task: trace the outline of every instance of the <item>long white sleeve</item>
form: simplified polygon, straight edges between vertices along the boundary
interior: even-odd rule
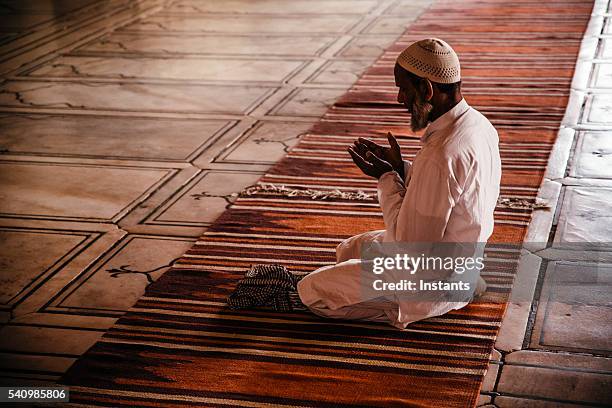
[[[389,237],[395,237],[395,230],[397,223],[397,218],[406,192],[406,188],[410,180],[412,163],[407,160],[403,160],[404,180],[402,180],[397,172],[391,171],[384,174],[379,178],[378,185],[378,198],[383,214],[386,229]]]
[[[381,176],[378,181],[378,186],[377,190],[379,203],[382,209],[384,222],[388,237],[393,237],[393,241],[396,236],[397,219],[406,193],[406,188],[403,181],[396,171],[389,171]]]
[[[418,169],[414,170],[398,215],[395,237],[396,241],[407,242],[433,243],[443,241],[446,229],[452,210],[462,192],[453,174],[439,163],[433,160],[429,160],[421,163]]]
[[[383,216],[389,236],[400,242],[437,242],[442,241],[451,212],[462,191],[451,173],[435,161],[421,162],[416,169],[412,168],[412,173],[407,186],[404,185],[396,172],[387,172],[379,179],[378,188],[379,201],[383,212]]]
[[[403,160],[404,176],[404,185],[407,186],[410,180],[410,168],[412,167],[412,163],[411,162],[407,160]]]

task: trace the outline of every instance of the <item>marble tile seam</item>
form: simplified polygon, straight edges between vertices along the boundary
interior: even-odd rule
[[[281,80],[276,81],[256,80],[243,81],[231,79],[222,80],[172,79],[168,78],[136,76],[132,77],[124,76],[119,77],[87,75],[77,77],[65,76],[44,76],[12,77],[7,78],[8,81],[21,82],[67,83],[71,83],[84,84],[88,83],[95,84],[145,85],[149,84],[160,85],[186,85],[221,87],[229,86],[232,87],[279,87],[285,85],[296,75],[301,71],[297,70],[291,73]],[[336,89],[340,87],[344,89],[345,82],[314,83],[304,82],[292,83],[296,88],[315,88]],[[368,63],[370,59],[362,58],[360,59],[324,60],[320,62],[329,63],[341,61],[346,62],[354,61]],[[312,75],[319,74],[317,72]],[[300,70],[304,67],[299,67]]]
[[[78,232],[71,231],[67,233],[64,231],[59,232],[46,230],[3,229],[3,231],[19,232],[20,233],[26,232],[30,234],[43,233],[47,235],[51,235],[55,234],[64,237],[69,235],[83,238],[79,242],[74,242],[72,248],[67,248],[64,254],[57,259],[50,265],[36,276],[32,276],[30,282],[24,286],[10,298],[6,302],[3,306],[10,314],[10,318],[15,318],[15,309],[19,307],[27,298],[41,288],[59,272],[63,268],[71,262],[83,252],[92,246],[102,235],[98,233]]]
[[[50,313],[58,313],[84,315],[94,315],[100,317],[119,317],[141,296],[146,286],[154,281],[166,272],[197,239],[189,237],[179,237],[157,236],[138,234],[129,234],[92,263],[42,307],[40,311]],[[149,253],[151,246],[162,252],[162,256],[132,266],[133,261]],[[91,299],[87,293],[96,293],[98,286],[105,286],[110,293],[102,295],[100,299]],[[118,300],[113,297],[113,289],[122,289],[129,288],[124,299]]]
[[[533,300],[526,300],[535,296],[542,266],[542,259],[529,251],[525,249],[519,260],[517,272],[504,317],[503,317],[498,335],[495,341],[495,349],[505,353],[522,349],[524,344],[525,338],[528,334],[529,318],[532,313]]]
[[[126,200],[106,209],[101,210],[97,213],[82,215],[66,215],[65,210],[52,208],[51,210],[46,211],[35,206],[30,210],[16,212],[12,207],[8,207],[1,212],[0,215],[5,218],[24,218],[31,219],[87,222],[98,223],[102,222],[113,223],[118,223],[142,203],[151,197],[157,191],[173,180],[179,173],[170,169],[167,171],[162,171],[157,174],[149,172],[143,173],[141,176],[145,177],[143,188],[134,193]],[[109,166],[95,166],[101,169],[109,170]],[[90,201],[86,201],[89,206],[93,205]],[[74,167],[73,163],[67,167]]]
[[[187,133],[176,139],[184,144],[189,144],[177,154],[162,157],[155,151],[159,145],[159,135],[144,139],[140,142],[144,147],[129,149],[130,145],[120,153],[113,154],[104,149],[96,153],[85,149],[88,140],[82,142],[73,150],[68,152],[51,149],[46,150],[42,149],[36,150],[39,146],[33,145],[8,145],[0,156],[0,161],[13,161],[65,163],[77,163],[95,165],[109,165],[113,166],[158,169],[171,169],[182,170],[194,167],[192,163],[209,150],[228,132],[235,128],[238,123],[248,121],[244,118],[239,121],[199,121],[201,129],[197,132],[207,136],[196,139],[193,128],[198,122],[187,124],[183,121],[171,120],[169,127],[164,128],[162,120],[157,120],[157,130],[172,129],[172,126],[180,122]],[[59,125],[66,123],[68,127],[75,124],[75,119],[82,119],[78,116],[72,117],[68,121],[66,116],[53,116]],[[50,136],[39,138],[42,144],[53,144],[57,137]],[[152,121],[140,119],[142,123],[147,124]],[[107,130],[113,131],[113,126],[108,126]],[[94,116],[89,120],[100,120]],[[98,125],[104,126],[105,122]],[[7,126],[6,132],[10,133]],[[77,124],[83,123],[79,120]],[[119,139],[120,137],[110,136]]]
[[[259,39],[268,38],[285,38],[290,39],[306,37],[319,38],[334,38],[346,33],[345,31],[329,32],[308,31],[300,32],[293,31],[287,32],[261,32],[257,31],[241,32],[210,31],[200,32],[164,31],[144,32],[115,29],[104,34],[108,36],[121,39],[137,39],[142,38],[144,33],[151,38],[208,38],[225,37],[242,39],[247,38],[255,38]],[[379,36],[384,34],[377,33],[372,36]],[[102,40],[109,38],[98,38]],[[89,52],[93,52],[93,50],[86,50]]]
[[[220,114],[236,114],[243,115],[251,113],[255,108],[279,90],[278,87],[253,86],[249,87],[215,86],[197,86],[184,84],[171,86],[149,84],[146,90],[148,98],[142,98],[143,90],[138,87],[123,86],[116,84],[85,82],[17,82],[7,82],[0,92],[3,107],[58,108],[79,110],[98,109],[117,111],[125,110],[132,111],[209,113]],[[100,98],[92,100],[88,95],[95,90]],[[68,98],[62,98],[67,93]]]
[[[554,224],[555,210],[558,205],[562,187],[561,183],[554,179],[544,178],[536,197],[536,202],[540,202],[548,205],[548,209],[538,210],[533,212],[531,218],[524,242],[528,245],[528,249],[533,252],[537,250],[545,248],[548,244],[550,240],[550,233],[551,229]],[[565,167],[558,166],[565,171]],[[563,159],[566,157],[559,157]],[[562,152],[559,156],[562,156]]]
[[[202,59],[221,58],[241,60],[249,60],[261,58],[265,60],[294,59],[300,59],[304,55],[287,53],[286,54],[276,53],[262,53],[252,54],[236,52],[232,53],[227,52],[205,52],[203,51],[195,52],[184,51],[180,53],[163,52],[159,51],[129,50],[125,50],[119,51],[113,50],[91,49],[79,48],[67,52],[61,55],[72,57],[127,57],[150,58],[157,58],[161,59],[174,58],[187,59],[191,58]],[[370,40],[376,40],[393,36],[393,34],[359,35],[353,35],[349,33],[333,33],[329,35],[321,35],[320,37],[324,39],[330,39],[345,36],[349,36],[353,39]],[[218,33],[218,35],[213,35],[197,36],[203,38],[212,37],[235,38],[251,38],[254,36],[241,36],[222,33]],[[266,35],[261,38],[274,38],[285,37],[289,40],[293,38],[281,35]],[[312,59],[321,58],[318,54],[303,54]],[[339,59],[349,59],[350,57],[336,57]],[[295,37],[304,38],[304,34]],[[179,37],[185,37],[181,33]],[[357,57],[352,57],[354,59],[360,59]],[[316,36],[308,36],[314,38]]]
[[[6,385],[19,386],[45,387],[51,387],[55,385],[59,379],[59,377],[54,377],[50,379],[45,379],[25,377],[17,377],[10,375],[0,375]]]
[[[556,181],[565,177],[569,161],[575,144],[576,130],[572,128],[564,127],[558,130],[556,139],[550,154],[544,178],[545,180]]]
[[[135,19],[156,11],[161,8],[162,0],[140,0],[138,1],[129,3],[130,7],[118,11],[113,24],[109,25],[107,20],[106,15],[96,17],[95,21],[88,24],[82,25],[69,32],[62,32],[56,37],[45,42],[26,52],[11,57],[0,64],[0,75],[15,75],[23,70],[27,70],[32,65],[36,65],[41,63],[56,56],[60,53],[73,49],[84,43],[90,42],[108,31],[123,25],[127,24]],[[131,9],[141,4],[148,4],[148,8],[144,10],[140,10],[139,16],[134,16]],[[78,33],[76,38],[74,38],[74,33]]]
[[[49,13],[32,11],[25,13],[16,13],[4,14],[15,16],[16,19],[25,16],[32,16],[41,15],[46,16],[49,18],[28,26],[21,32],[16,32],[10,41],[14,41],[22,37],[30,35],[34,32],[39,32],[49,27],[61,24],[65,26],[65,24],[70,22],[70,20],[75,18],[79,14],[85,14],[99,6],[92,2],[91,4],[85,5],[60,15],[50,15]],[[0,54],[4,48],[5,47],[0,47]]]
[[[98,237],[89,247],[85,248],[73,256],[66,265],[51,276],[21,303],[13,308],[11,321],[23,321],[36,314],[53,313],[53,311],[45,310],[59,297],[68,289],[73,288],[73,283],[81,279],[95,265],[114,251],[128,239],[129,235],[127,231],[118,228],[116,230]],[[44,323],[44,321],[38,321],[37,324]]]
[[[105,233],[113,231],[117,231],[120,229],[116,224],[110,223],[100,223],[94,224],[90,223],[68,222],[58,222],[53,220],[49,221],[38,221],[33,223],[31,220],[19,219],[0,218],[0,230],[9,231],[27,231],[49,233]]]
[[[611,94],[612,92],[612,88],[597,86],[590,86],[582,89],[578,89],[574,90],[578,93],[582,93],[586,96],[596,96],[600,95],[603,96],[607,96]]]
[[[163,188],[158,189],[131,211],[131,213],[117,223],[123,228],[137,224],[145,224],[148,222],[155,221],[162,216],[165,211],[175,202],[188,192],[188,187],[205,177],[210,173],[215,171],[198,169],[195,165],[193,171],[187,174],[176,183],[167,186],[167,191],[163,191]],[[160,193],[164,196],[159,197]],[[221,172],[217,169],[216,172]],[[231,171],[226,172],[231,173]]]
[[[576,403],[579,398],[575,398],[571,397],[567,399],[547,397],[544,395],[535,395],[529,392],[513,392],[509,390],[507,385],[508,379],[508,370],[525,369],[543,370],[553,375],[590,374],[602,376],[610,376],[612,372],[608,370],[602,370],[589,368],[575,367],[566,367],[555,365],[553,366],[545,364],[530,364],[510,362],[504,361],[499,367],[495,384],[491,391],[484,392],[485,394],[495,396],[513,396],[558,402],[571,402]],[[586,354],[578,354],[566,352],[562,355],[570,357],[574,355],[587,358],[602,359],[602,357],[591,356]],[[527,351],[530,353],[539,354],[554,354],[554,352]],[[508,354],[503,358],[509,358],[509,356],[517,352]],[[604,406],[602,405],[594,405],[588,404],[584,406]],[[502,377],[504,382],[503,387],[501,383]]]
[[[24,33],[18,35],[12,39],[11,43],[0,47],[0,54],[2,59],[12,48],[19,49],[23,49],[26,45],[34,44],[43,38],[52,36],[54,34],[86,24],[90,20],[95,20],[99,18],[100,14],[99,10],[100,4],[92,3],[81,8],[60,16],[52,18],[44,24],[31,27]],[[127,2],[118,3],[115,6],[106,12],[112,12],[126,6]],[[74,21],[70,25],[70,19]],[[80,16],[78,14],[85,14]]]
[[[10,323],[20,323],[34,325],[32,326],[50,324],[59,327],[69,327],[77,329],[82,328],[95,328],[101,330],[108,330],[114,325],[117,319],[113,317],[87,316],[68,314],[56,312],[52,313],[44,312],[33,312],[14,318]]]
[[[533,253],[544,261],[549,262],[555,262],[569,264],[579,264],[582,266],[596,266],[602,263],[612,263],[612,255],[608,250],[604,251],[597,250],[597,248],[587,249],[577,249],[555,246],[557,247],[549,247]]]
[[[238,120],[245,119],[258,120],[312,122],[312,116],[289,115],[255,115],[251,114],[247,115],[207,113],[181,112],[174,112],[160,111],[156,112],[146,111],[124,111],[99,109],[75,110],[52,108],[36,108],[38,109],[7,106],[0,106],[0,113],[44,114],[109,117],[113,116],[141,118],[170,119],[192,120],[196,121],[201,120]],[[322,89],[318,86],[313,86],[309,88]]]
[[[595,408],[609,408],[608,403],[593,403],[582,401],[578,401],[570,399],[558,399],[534,396],[532,395],[503,392],[497,394],[493,401],[499,400],[503,400],[503,402],[510,401],[510,404],[501,406],[493,404],[483,406],[483,408],[512,408],[517,407],[516,403],[521,403],[520,407],[534,407],[569,408],[586,408],[590,407]],[[524,405],[528,400],[530,405]],[[533,406],[533,402],[539,403]],[[546,404],[551,403],[556,405]]]
[[[537,368],[562,371],[573,372],[579,372],[599,374],[612,375],[612,370],[602,370],[586,368],[576,367],[566,367],[541,364],[515,363],[513,362],[503,362],[503,366],[515,366]],[[604,356],[595,354],[575,353],[573,354],[587,357],[604,358],[609,358],[609,356]],[[537,353],[540,350],[534,349],[529,349]],[[568,353],[569,356],[573,353]],[[551,352],[546,350],[545,352]]]
[[[169,4],[168,10],[183,13],[190,13],[190,14],[202,12],[213,14],[230,12],[248,15],[255,14],[268,13],[283,14],[288,12],[312,14],[315,9],[317,14],[342,14],[347,12],[348,6],[352,6],[350,13],[359,12],[365,14],[373,12],[380,3],[378,0],[358,0],[354,1],[338,0],[333,1],[329,0],[311,0],[309,1],[296,1],[292,8],[289,10],[279,5],[280,2],[267,1],[254,5],[249,2],[241,1],[228,1],[227,4],[222,3],[218,4],[214,2],[209,3],[189,2],[176,1]]]
[[[174,170],[178,171],[188,168],[195,167],[188,162],[171,160],[166,161],[160,160],[146,160],[138,158],[134,159],[129,158],[123,159],[109,159],[91,158],[79,156],[75,158],[71,156],[66,157],[53,154],[43,155],[33,155],[25,153],[21,155],[5,154],[0,154],[0,164],[35,164],[55,166],[64,166],[94,168],[106,168],[110,167],[120,169],[153,170],[159,170],[163,171],[170,170]]]
[[[94,327],[75,327],[50,323],[41,322],[39,323],[22,322],[23,318],[29,315],[23,315],[16,319],[10,321],[6,323],[3,327],[12,327],[35,328],[49,328],[54,329],[54,328],[66,330],[84,331],[99,332],[104,333],[108,330],[104,328]],[[0,354],[6,353],[5,350],[4,352],[0,352]]]
[[[352,31],[365,18],[370,18],[372,14],[302,14],[266,14],[248,15],[232,13],[200,14],[200,13],[184,15],[162,12],[146,18],[138,20],[117,32],[137,34],[144,33],[151,34],[162,33],[175,34],[179,33],[190,34],[225,34],[229,35],[251,33],[256,36],[261,34],[268,35],[318,35],[336,35],[343,32]],[[287,22],[292,22],[291,26],[287,26]],[[197,21],[201,24],[193,24]],[[202,24],[206,22],[210,24]]]
[[[573,186],[580,187],[607,188],[612,188],[612,180],[608,178],[577,177],[572,177],[568,176],[558,180],[561,183],[565,186],[569,187]]]
[[[51,62],[51,68],[47,65],[36,67],[23,75],[6,77],[8,81],[77,82],[133,84],[147,84],[231,86],[281,86],[315,60],[310,58],[279,59],[273,60],[256,59],[198,58],[126,58],[122,56],[115,59],[117,64],[123,64],[123,67],[115,67],[102,71],[96,72],[97,68],[91,64],[110,58],[104,57],[63,57]],[[169,69],[173,67],[178,68],[180,64],[191,65],[200,61],[208,61],[209,72],[203,71],[198,73],[188,74],[185,68],[182,72],[172,72],[173,76],[165,75],[162,68]],[[225,63],[229,66],[238,65],[233,72],[225,73],[223,77],[219,77],[219,73],[214,71],[214,67]],[[252,76],[262,69],[277,69],[267,74],[267,78],[257,79],[244,79]],[[245,61],[255,61],[250,66],[240,67]],[[143,67],[147,67],[150,72],[138,73]],[[39,69],[47,72],[37,73]],[[84,65],[78,64],[80,59]],[[119,68],[126,71],[120,73]],[[281,69],[274,65],[279,64]]]
[[[23,384],[23,380],[36,380],[47,381],[50,385],[53,384],[60,379],[60,375],[38,373],[34,373],[21,371],[6,371],[2,370],[4,371],[0,371],[0,378],[15,379],[19,381],[18,384],[19,385]],[[74,356],[68,356],[70,355],[63,356],[59,354],[53,354],[48,357],[55,357],[74,358]],[[21,353],[21,355],[26,355],[29,353]],[[39,385],[37,382],[35,385]]]

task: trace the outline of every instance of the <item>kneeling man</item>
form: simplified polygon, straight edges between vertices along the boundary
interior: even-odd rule
[[[360,137],[348,150],[356,165],[367,175],[378,179],[378,196],[386,229],[366,232],[343,241],[337,248],[337,264],[321,268],[306,276],[298,284],[298,292],[301,300],[312,312],[325,317],[386,322],[403,329],[411,322],[438,315],[466,306],[485,286],[477,271],[476,280],[463,298],[421,297],[418,289],[406,296],[365,296],[362,286],[363,264],[361,249],[364,245],[382,243],[485,243],[492,234],[494,223],[494,210],[498,199],[501,173],[501,164],[498,147],[498,135],[491,123],[462,98],[459,60],[452,48],[442,40],[433,38],[419,41],[406,48],[397,58],[394,70],[395,82],[399,89],[397,101],[405,106],[411,115],[411,127],[414,132],[426,129],[421,139],[423,146],[412,163],[402,158],[399,145],[392,134],[388,134],[389,148]],[[452,275],[443,278],[453,280]]]

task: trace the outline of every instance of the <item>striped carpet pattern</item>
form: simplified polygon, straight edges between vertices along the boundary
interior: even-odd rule
[[[490,285],[485,299],[449,314],[412,324],[404,332],[386,325],[322,319],[307,313],[278,313],[271,311],[230,311],[224,301],[251,264],[277,262],[303,274],[335,261],[335,246],[349,235],[384,227],[376,198],[320,200],[263,189],[240,197],[168,272],[148,288],[144,297],[70,369],[62,381],[70,386],[72,404],[120,406],[301,407],[409,406],[414,407],[474,407],[503,313],[517,263],[515,251],[504,247],[489,249],[484,277]],[[383,143],[389,130],[397,136],[408,159],[419,150],[419,137],[409,131],[409,115],[397,102],[392,68],[397,54],[413,41],[432,36],[443,38],[453,46],[461,59],[464,95],[468,103],[486,115],[499,131],[503,166],[502,198],[533,204],[569,97],[569,88],[581,40],[593,5],[588,1],[555,0],[551,1],[448,0],[435,3],[405,32],[299,142],[259,183],[280,188],[375,192],[376,182],[362,175],[353,164],[345,148],[361,135]],[[500,205],[495,212],[496,226],[491,241],[499,243],[522,242],[533,210],[531,205]]]

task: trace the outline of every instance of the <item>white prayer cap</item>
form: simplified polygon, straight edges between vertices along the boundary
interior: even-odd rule
[[[438,83],[454,83],[460,81],[460,66],[458,57],[452,48],[445,42],[436,38],[431,38],[418,41],[412,44],[400,53],[396,61],[399,65],[408,71],[420,77],[429,79],[430,81]]]

